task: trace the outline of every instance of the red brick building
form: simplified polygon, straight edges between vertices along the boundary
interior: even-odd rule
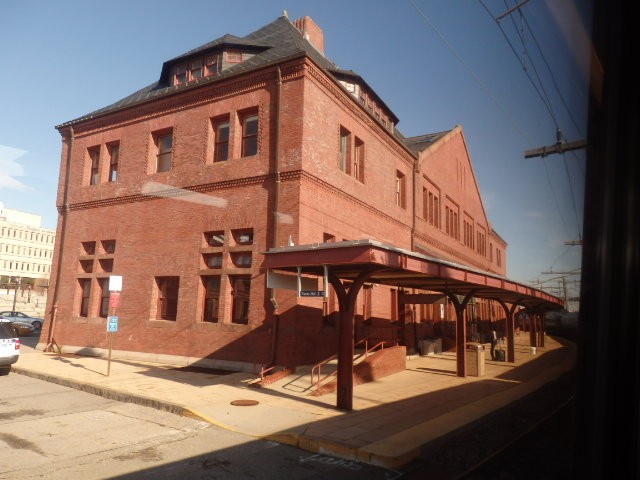
[[[506,244],[493,230],[484,210],[461,127],[407,139],[396,129],[397,117],[359,75],[336,66],[323,55],[323,31],[308,17],[293,22],[284,16],[245,37],[227,35],[164,63],[158,81],[112,105],[58,126],[63,141],[57,205],[60,213],[48,310],[55,313],[55,322],[47,322],[42,336],[72,352],[99,353],[108,347],[105,318],[115,311],[109,308],[108,276],[123,276],[123,286],[117,313],[120,328],[113,338],[113,349],[121,354],[151,359],[167,357],[219,367],[247,369],[266,364],[297,365],[311,363],[336,352],[335,299],[297,298],[295,291],[267,289],[261,252],[283,245],[370,239],[500,275],[506,272]],[[408,343],[403,331],[404,313],[398,308],[396,291],[387,287],[367,285],[359,296],[355,336],[391,337]],[[420,336],[432,334],[452,317],[449,308],[439,303],[417,307],[414,317]],[[473,315],[483,319],[495,318],[490,304],[479,304]]]

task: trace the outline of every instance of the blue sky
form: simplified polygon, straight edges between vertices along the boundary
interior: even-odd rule
[[[342,68],[351,69],[362,75],[400,119],[399,128],[406,137],[462,126],[488,216],[495,230],[508,242],[507,276],[523,283],[552,278],[541,271],[568,271],[580,268],[581,247],[568,247],[563,242],[579,239],[582,226],[584,171],[584,151],[525,160],[523,151],[555,143],[556,122],[569,141],[585,138],[586,130],[588,35],[590,19],[577,16],[572,0],[530,0],[522,9],[524,16],[514,15],[500,21],[513,49],[484,6],[496,17],[517,3],[513,0],[370,0],[218,1],[114,0],[107,2],[72,0],[1,0],[0,5],[0,51],[4,66],[0,81],[0,201],[5,207],[41,214],[44,227],[55,228],[58,216],[55,206],[61,145],[55,126],[112,103],[157,80],[163,62],[225,34],[243,36],[281,16],[285,9],[292,20],[308,14],[324,31],[326,56]],[[529,76],[543,80],[538,95],[513,50],[522,58],[524,51],[530,54],[525,63]],[[546,92],[550,108],[541,98]],[[524,44],[517,32],[524,31]]]

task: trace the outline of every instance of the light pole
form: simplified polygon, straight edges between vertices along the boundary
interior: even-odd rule
[[[15,312],[16,303],[17,291],[21,284],[21,276],[17,277],[17,284],[15,285],[12,312]]]

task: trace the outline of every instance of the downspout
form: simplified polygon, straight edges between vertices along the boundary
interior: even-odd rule
[[[415,251],[415,241],[416,221],[416,217],[417,213],[416,208],[417,184],[418,180],[418,175],[420,171],[420,161],[419,157],[414,160],[413,177],[412,214],[411,239],[411,251]]]
[[[280,128],[282,83],[281,70],[279,66],[277,68],[276,93],[276,100],[277,104],[275,126],[275,151],[274,174],[275,183],[272,238],[270,247],[275,249],[278,245],[279,207],[279,199],[281,179],[280,176]],[[273,307],[273,311],[274,319],[272,331],[271,357],[267,368],[273,366],[275,362],[277,349],[277,341],[279,326],[279,320],[278,305],[274,288],[270,288],[270,301]]]
[[[54,331],[57,317],[59,290],[59,284],[61,276],[61,272],[63,263],[62,261],[64,250],[68,208],[68,194],[74,138],[75,136],[73,126],[69,126],[69,132],[70,136],[65,170],[65,180],[63,194],[63,203],[61,211],[62,219],[60,236],[59,241],[59,247],[58,260],[56,268],[56,274],[52,302],[50,325],[47,340],[47,344],[44,349],[45,353],[52,351],[54,340]]]
[[[418,175],[420,168],[420,163],[419,158],[416,158],[414,163],[413,174],[413,184],[412,207],[412,216],[411,239],[411,251],[415,251],[415,242],[416,220],[416,203]],[[412,304],[412,318],[414,338],[414,349],[418,352],[419,346],[418,335],[416,321],[416,311],[415,304]],[[415,288],[412,289],[412,293],[416,294]]]

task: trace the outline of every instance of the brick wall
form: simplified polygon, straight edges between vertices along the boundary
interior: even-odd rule
[[[279,289],[275,294],[279,308],[276,320],[265,284],[261,253],[272,246],[274,211],[277,92],[275,68],[159,99],[134,108],[76,123],[69,180],[69,207],[60,282],[58,286],[58,321],[54,337],[59,345],[107,348],[106,320],[98,316],[100,297],[98,281],[112,274],[124,276],[119,310],[120,328],[114,339],[113,349],[252,363],[290,365],[311,364],[336,352],[337,338],[335,319],[323,317],[321,298],[297,299],[294,292]],[[414,157],[347,93],[308,60],[298,60],[282,66],[279,143],[281,176],[276,246],[285,246],[289,237],[297,244],[321,242],[326,232],[338,241],[371,238],[406,249],[412,249],[413,167]],[[486,223],[461,131],[457,130],[436,150],[423,157],[421,172],[481,222]],[[223,268],[206,274],[223,275],[221,320],[217,323],[203,322],[203,232],[223,230],[228,237],[232,229],[253,228],[252,266],[238,269],[229,264],[233,247],[222,247]],[[416,235],[443,257],[482,267],[487,263],[441,232],[424,225],[418,211]],[[356,328],[364,333],[364,320],[373,319],[384,328],[391,314],[391,288],[375,285],[366,304],[362,291],[357,302]],[[341,126],[365,144],[364,176],[358,179],[338,168]],[[118,181],[108,183],[108,162],[103,160],[99,185],[90,185],[87,149],[99,145],[106,156],[106,144],[120,142]],[[247,325],[231,323],[232,295],[224,275],[251,275],[250,305]],[[179,277],[179,294],[176,320],[157,320],[157,277]],[[226,162],[213,162],[213,118],[229,115],[231,156]],[[240,157],[241,121],[247,111],[259,113],[258,155]],[[154,133],[171,129],[174,136],[171,171],[155,173]],[[102,270],[100,253],[87,256],[82,250],[82,241],[116,240],[111,271]],[[58,206],[62,206],[70,131],[62,127],[63,142]],[[88,317],[80,317],[80,279],[90,280],[92,291]],[[400,170],[408,180],[405,207],[395,204],[395,175]],[[188,190],[148,194],[160,184]],[[466,169],[467,183],[461,185],[453,167]],[[80,260],[94,261],[94,270],[88,274],[81,269]],[[60,256],[60,222],[53,266]],[[337,308],[337,302],[330,300],[329,313]],[[54,299],[49,295],[49,312]]]

